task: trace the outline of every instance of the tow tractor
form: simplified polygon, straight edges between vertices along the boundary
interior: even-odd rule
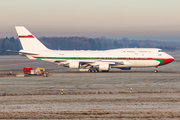
[[[45,68],[36,68],[34,71],[32,67],[26,67],[24,68],[23,69],[23,73],[27,75],[34,75],[41,76],[48,77],[48,73],[45,72]]]

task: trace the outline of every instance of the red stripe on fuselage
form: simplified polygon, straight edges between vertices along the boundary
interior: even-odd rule
[[[70,59],[79,59],[84,58],[89,59],[87,58],[92,59],[124,59],[122,60],[130,59],[128,60],[136,59],[140,59],[138,60],[145,59],[151,59],[149,60],[154,59],[159,59],[164,60],[164,63],[160,65],[164,65],[169,63],[175,60],[173,59],[175,58],[131,58],[119,57],[115,58],[109,57],[104,58],[102,57],[46,57],[32,56],[35,58],[39,58],[50,59],[54,58],[55,59],[62,59],[60,58],[65,59],[63,58]]]
[[[34,56],[32,57],[39,58],[68,58],[66,59],[70,58],[74,58],[72,59],[79,58],[84,58],[89,59],[87,58],[92,59],[158,59],[167,60],[174,59],[172,61],[175,59],[171,58],[167,58],[169,59],[163,58],[138,58],[134,57],[136,58],[132,57],[127,57],[129,58],[121,57],[44,57],[38,56]]]
[[[173,59],[175,58],[169,58],[165,59],[161,59],[165,61],[164,62],[162,65],[168,64],[169,63],[175,60]]]

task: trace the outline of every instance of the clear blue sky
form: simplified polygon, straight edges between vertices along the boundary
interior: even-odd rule
[[[138,39],[139,38],[143,39],[172,40],[180,40],[180,0],[0,0],[0,37],[12,36],[16,36],[14,26],[24,26],[37,37],[44,36],[76,36],[97,37],[101,37],[101,36],[118,38],[119,37],[126,37]]]

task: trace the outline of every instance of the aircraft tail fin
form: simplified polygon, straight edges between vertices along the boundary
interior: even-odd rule
[[[17,26],[15,27],[19,38],[22,46],[23,50],[48,50],[48,48],[46,47],[33,35],[23,26]]]

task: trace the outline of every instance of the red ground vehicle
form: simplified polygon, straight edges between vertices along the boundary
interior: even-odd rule
[[[23,73],[26,74],[30,74],[32,72],[30,71],[34,69],[31,67],[26,67],[24,68],[23,69]]]

